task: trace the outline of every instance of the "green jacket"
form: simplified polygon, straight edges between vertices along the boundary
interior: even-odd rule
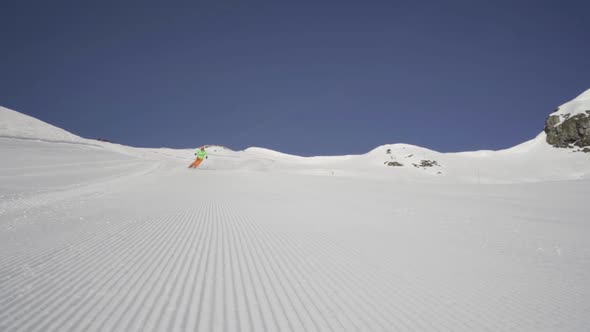
[[[198,159],[203,159],[207,157],[208,155],[206,151],[205,150],[201,150],[199,149],[195,152],[195,156],[196,155]]]

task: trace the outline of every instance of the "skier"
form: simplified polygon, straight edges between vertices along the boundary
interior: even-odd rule
[[[190,165],[189,164],[189,168],[196,168],[200,165],[203,160],[203,159],[208,158],[208,155],[206,151],[204,146],[203,146],[195,152],[196,157],[197,156],[194,162]]]

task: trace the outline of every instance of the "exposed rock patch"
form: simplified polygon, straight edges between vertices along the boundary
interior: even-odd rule
[[[560,148],[570,148],[575,146],[580,147],[590,147],[590,110],[571,116],[570,114],[554,115],[549,116],[546,121],[544,130],[547,135],[547,143]]]
[[[435,166],[440,167],[440,166],[437,161],[431,160],[422,160],[421,159],[420,164],[413,163],[412,165],[417,168],[424,168],[433,167]]]

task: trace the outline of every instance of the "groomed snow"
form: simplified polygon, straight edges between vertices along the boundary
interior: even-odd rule
[[[59,129],[0,109],[0,127],[5,135],[0,141],[0,331],[471,331],[590,331],[590,226],[586,205],[590,192],[590,155],[551,147],[544,142],[544,134],[511,149],[447,154],[405,144],[383,145],[363,155],[303,158],[256,147],[238,152],[217,146],[208,147],[209,157],[198,170],[187,169],[195,150],[141,149],[71,137]],[[441,166],[418,168],[411,164],[435,159]],[[403,167],[385,166],[390,161],[401,162]]]

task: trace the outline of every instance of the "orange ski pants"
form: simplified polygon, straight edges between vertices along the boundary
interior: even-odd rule
[[[204,159],[201,159],[197,158],[190,166],[189,164],[189,168],[196,168],[200,165],[203,160]]]

